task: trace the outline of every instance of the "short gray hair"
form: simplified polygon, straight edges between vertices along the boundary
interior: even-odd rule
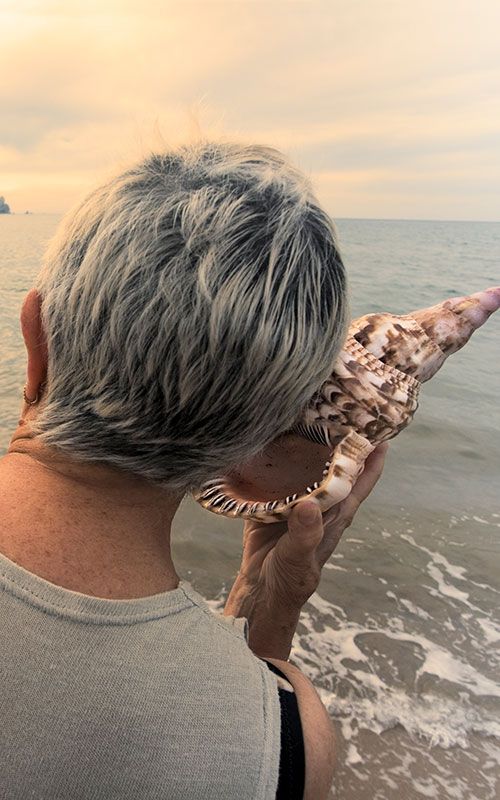
[[[328,376],[347,332],[348,312],[345,270],[337,247],[334,223],[314,198],[309,179],[278,150],[264,145],[202,140],[151,155],[98,187],[66,215],[48,249],[34,286],[42,296],[42,318],[48,347],[48,371],[44,399],[32,431],[46,445],[56,447],[77,461],[100,462],[131,472],[172,491],[196,491],[203,482],[259,453],[270,440],[291,427],[313,394]]]

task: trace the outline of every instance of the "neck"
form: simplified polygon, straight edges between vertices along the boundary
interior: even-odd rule
[[[147,596],[176,588],[179,581],[170,553],[170,536],[172,520],[182,498],[182,493],[172,494],[152,485],[143,479],[103,465],[78,463],[61,455],[39,443],[29,432],[29,425],[20,424],[13,436],[6,455],[0,461],[0,552],[26,569],[64,588],[99,597],[119,599]]]

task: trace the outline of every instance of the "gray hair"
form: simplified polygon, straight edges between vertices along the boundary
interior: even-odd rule
[[[328,376],[347,331],[348,311],[345,270],[337,248],[335,226],[313,196],[310,181],[277,150],[264,145],[200,140],[150,156],[98,187],[64,218],[47,251],[35,285],[42,298],[42,320],[49,350],[45,396],[32,430],[45,445],[56,447],[77,461],[100,462],[134,473],[170,491],[196,491],[202,483],[258,454],[273,438],[291,427],[308,401]]]

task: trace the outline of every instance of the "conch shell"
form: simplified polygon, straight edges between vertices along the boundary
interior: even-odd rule
[[[500,286],[464,297],[450,299],[431,307],[400,316],[387,313],[368,314],[352,322],[343,348],[338,356],[331,376],[314,395],[292,429],[276,438],[257,456],[226,475],[206,482],[194,497],[206,509],[230,517],[253,518],[263,522],[274,522],[286,519],[294,505],[305,497],[314,497],[323,512],[344,499],[362,470],[367,456],[379,444],[394,437],[410,423],[417,408],[420,386],[438,371],[448,356],[462,348],[473,334],[500,305]]]

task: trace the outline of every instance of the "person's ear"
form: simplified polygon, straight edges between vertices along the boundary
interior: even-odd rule
[[[46,380],[48,356],[46,340],[41,317],[41,297],[37,289],[30,289],[23,302],[20,318],[22,331],[28,355],[26,390],[28,397],[35,397],[39,391],[41,384]]]

